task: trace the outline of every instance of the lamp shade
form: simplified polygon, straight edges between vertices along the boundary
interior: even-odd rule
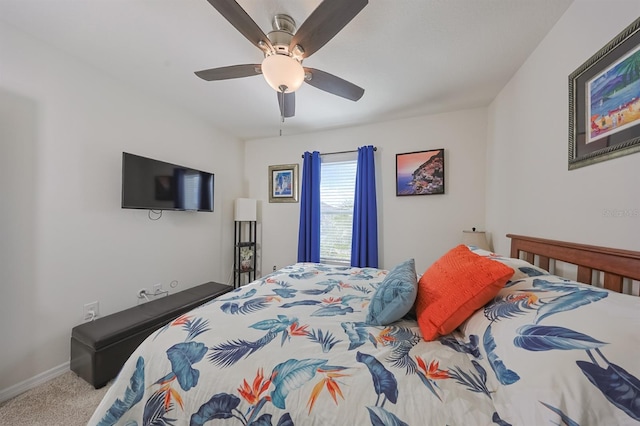
[[[474,246],[484,250],[491,251],[491,249],[487,241],[485,232],[479,231],[463,231],[462,239],[462,243],[468,245]]]
[[[285,93],[295,92],[301,86],[304,80],[304,70],[301,64],[296,60],[289,56],[281,54],[273,54],[264,58],[261,67],[263,75],[268,84],[276,91],[281,92],[281,87],[285,87]]]
[[[244,198],[240,198],[235,200],[235,216],[234,214],[235,221],[257,221],[257,200],[253,199]]]

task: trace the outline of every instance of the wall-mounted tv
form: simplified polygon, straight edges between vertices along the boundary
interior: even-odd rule
[[[201,211],[210,212],[214,211],[214,174],[129,153],[123,152],[122,159],[122,208],[157,210]]]

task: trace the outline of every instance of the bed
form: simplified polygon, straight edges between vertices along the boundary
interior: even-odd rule
[[[152,334],[131,356],[90,420],[89,425],[322,425],[326,424],[375,425],[577,425],[636,424],[640,421],[640,359],[636,352],[640,345],[640,297],[621,292],[634,292],[640,279],[640,253],[513,235],[509,235],[512,244],[509,258],[465,245],[456,249],[469,251],[474,259],[511,270],[492,297],[473,310],[449,333],[424,338],[423,321],[438,317],[431,313],[425,319],[421,284],[428,281],[439,261],[415,279],[416,305],[399,320],[376,326],[370,315],[388,281],[397,272],[370,268],[352,268],[306,263],[293,264],[199,307]],[[575,281],[547,272],[561,269],[567,264],[578,265]],[[403,298],[396,293],[386,303],[395,303]],[[448,288],[468,288],[459,281]],[[470,307],[455,308],[456,314]],[[459,301],[461,294],[450,296]]]

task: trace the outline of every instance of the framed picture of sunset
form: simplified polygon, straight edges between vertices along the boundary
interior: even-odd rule
[[[432,150],[396,154],[396,196],[445,194],[445,172],[444,149],[434,149]]]

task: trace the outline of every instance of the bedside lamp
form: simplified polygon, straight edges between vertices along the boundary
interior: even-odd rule
[[[240,198],[235,200],[235,210],[234,221],[257,221],[257,199]]]
[[[463,244],[475,246],[483,250],[492,251],[487,241],[485,232],[481,231],[476,231],[475,226],[471,231],[463,230],[462,242]]]

